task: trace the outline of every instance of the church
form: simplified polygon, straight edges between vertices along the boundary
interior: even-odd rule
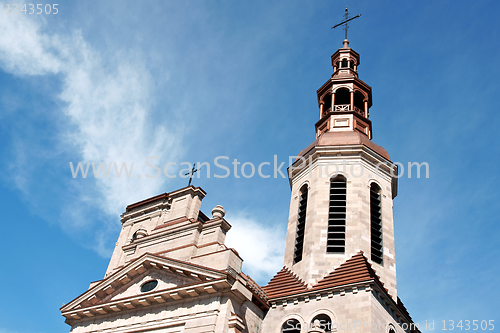
[[[206,193],[202,188],[191,186],[155,196],[127,206],[121,217],[122,227],[104,279],[90,283],[89,289],[59,309],[73,333],[101,332],[196,333],[208,332],[225,333],[373,332],[388,333],[419,332],[418,325],[413,321],[398,295],[397,286],[393,210],[393,200],[397,194],[397,169],[386,150],[372,141],[372,125],[369,115],[372,99],[371,87],[357,77],[361,56],[350,47],[346,37],[342,46],[330,57],[334,73],[317,91],[319,118],[315,125],[316,139],[298,154],[299,158],[289,167],[290,205],[283,268],[263,287],[242,271],[243,260],[235,249],[225,246],[225,237],[232,227],[225,217],[225,209],[219,205],[206,214],[199,210]]]

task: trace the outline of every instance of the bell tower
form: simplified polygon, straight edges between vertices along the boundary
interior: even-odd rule
[[[289,178],[291,186],[291,196],[284,265],[308,286],[312,286],[352,257],[362,251],[392,297],[397,298],[393,214],[393,199],[397,193],[397,179],[392,175],[395,167],[385,149],[372,142],[372,124],[369,118],[369,110],[372,105],[372,88],[358,77],[360,55],[349,47],[349,41],[345,39],[342,46],[331,57],[333,74],[317,91],[319,111],[319,121],[315,124],[316,140],[299,154],[297,160],[289,167]]]
[[[327,131],[344,131],[348,129],[352,131],[357,131],[371,140],[372,136],[371,121],[368,119],[369,115],[369,109],[372,105],[371,87],[358,78],[358,67],[360,63],[360,55],[349,47],[349,42],[346,38],[343,42],[343,47],[337,50],[331,57],[333,72],[331,78],[318,89],[317,94],[319,106],[319,120],[316,124],[316,137]]]

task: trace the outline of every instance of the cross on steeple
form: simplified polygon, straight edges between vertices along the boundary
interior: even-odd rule
[[[196,163],[194,163],[192,168],[190,172],[186,173],[185,174],[185,175],[189,175],[189,179],[188,186],[190,186],[195,172],[199,171],[198,170],[196,167]]]
[[[349,27],[348,22],[361,16],[361,14],[355,16],[351,18],[349,18],[349,14],[348,9],[346,6],[344,17],[344,21],[343,21],[332,27],[332,29],[344,24],[345,38],[347,41],[347,32]]]

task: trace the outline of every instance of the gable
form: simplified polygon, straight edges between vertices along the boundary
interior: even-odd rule
[[[141,287],[146,283],[152,281],[156,281],[156,286],[151,290],[146,292],[153,292],[159,290],[169,289],[182,286],[194,284],[200,282],[200,280],[193,277],[190,277],[180,273],[173,273],[169,270],[163,270],[153,268],[138,276],[125,285],[124,285],[116,290],[110,295],[102,300],[102,302],[112,301],[124,298],[137,296],[145,293],[141,291]]]
[[[305,283],[301,280],[291,271],[287,267],[283,267],[281,271],[276,274],[271,280],[267,286],[261,287],[266,293],[268,298],[270,299],[288,295],[301,293],[307,291],[307,287]]]
[[[374,281],[382,287],[384,286],[367,260],[362,251],[352,256],[322,279],[315,284],[309,287],[292,272],[289,268],[285,267],[273,277],[267,286],[261,288],[266,292],[268,300],[295,295],[307,292],[315,292],[323,290],[361,282]]]
[[[331,272],[313,286],[313,290],[318,290],[366,281],[373,280],[383,286],[383,284],[364,255],[362,250],[360,252],[348,259],[337,268]]]
[[[162,303],[173,300],[177,300],[187,297],[195,297],[202,293],[214,293],[227,287],[227,273],[202,266],[169,258],[161,257],[147,253],[134,261],[130,262],[115,273],[93,285],[90,289],[60,309],[67,319],[76,319],[114,312],[134,308],[139,305],[144,306],[157,303]],[[141,292],[140,288],[142,284],[151,280],[157,280],[158,285],[150,291]]]

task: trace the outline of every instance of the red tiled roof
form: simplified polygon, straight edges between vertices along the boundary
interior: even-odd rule
[[[289,295],[292,294],[296,294],[307,291],[307,287],[305,283],[301,280],[292,272],[288,268],[285,267],[279,272],[270,280],[269,284],[261,288],[266,292],[268,299]]]
[[[371,280],[376,280],[382,287],[383,284],[372,268],[370,262],[369,264],[362,251],[347,260],[337,268],[313,286],[312,290],[318,290],[338,286]]]
[[[244,278],[247,283],[247,287],[249,288],[253,295],[252,300],[256,305],[264,311],[268,310],[269,308],[269,304],[267,300],[267,296],[265,292],[262,287],[257,284],[251,277],[242,272],[238,274]]]
[[[374,280],[383,288],[383,284],[367,260],[362,251],[350,258],[310,288],[291,271],[285,267],[273,277],[267,286],[261,287],[266,293],[268,299],[276,298],[300,293],[308,291],[313,291],[365,281]]]

